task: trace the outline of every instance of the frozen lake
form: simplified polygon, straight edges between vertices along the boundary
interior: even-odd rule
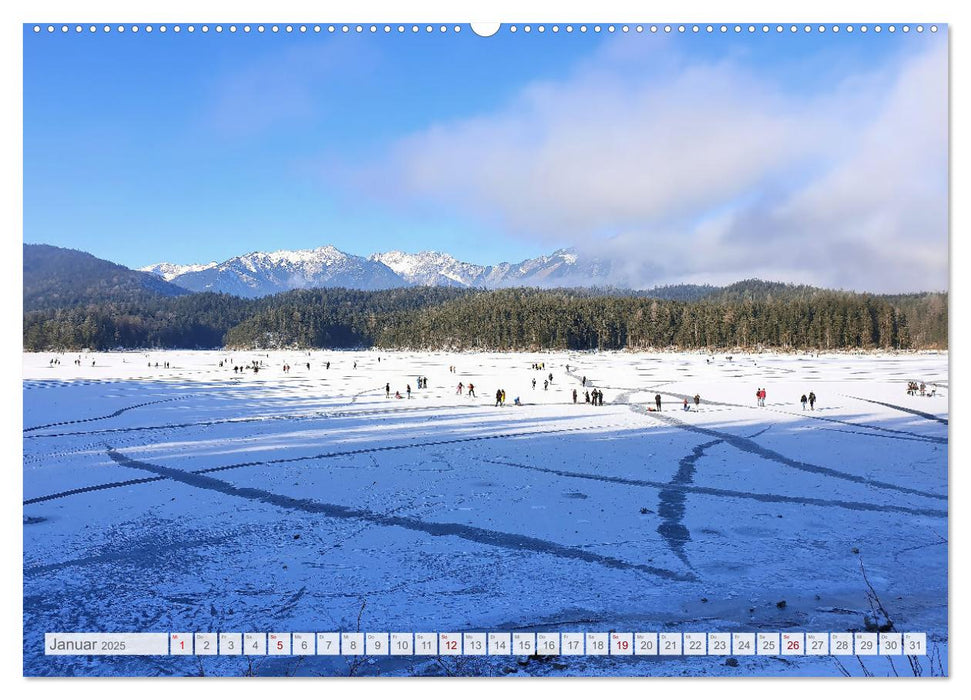
[[[861,631],[869,606],[860,563],[899,631],[926,631],[931,649],[947,651],[948,356],[942,353],[887,355],[737,355],[600,353],[472,354],[385,352],[165,352],[24,354],[24,659],[29,675],[348,674],[474,673],[536,675],[839,675],[832,658],[739,657],[737,667],[718,657],[395,659],[304,658],[221,658],[43,657],[45,631],[514,631]],[[603,390],[604,406],[584,404],[584,390]],[[907,394],[910,381],[926,382],[929,396]],[[867,662],[878,675],[891,672],[880,658]],[[818,399],[813,411],[798,401],[812,390]],[[768,389],[764,408],[755,402],[758,387]],[[232,368],[262,360],[259,372]],[[496,389],[506,390],[506,406],[496,406]]]

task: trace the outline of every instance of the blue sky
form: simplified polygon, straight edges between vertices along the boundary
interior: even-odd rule
[[[426,34],[158,33],[36,33],[24,28],[24,240],[73,247],[134,267],[164,260],[181,263],[221,260],[254,250],[307,248],[330,244],[351,253],[437,249],[476,263],[516,260],[572,245],[631,261],[634,273],[658,282],[758,275],[851,287],[880,285],[879,276],[859,271],[875,250],[913,240],[920,267],[907,285],[933,276],[933,289],[946,287],[946,89],[908,98],[907,81],[925,86],[927,76],[946,75],[946,33],[734,34],[508,33],[482,39],[469,31]],[[818,242],[789,259],[790,241],[817,237],[806,221],[829,210],[847,231],[820,217]],[[752,256],[751,239],[762,242],[777,235],[779,258]],[[881,191],[871,191],[866,173],[901,170]],[[879,138],[904,139],[896,160],[886,164]],[[832,271],[825,258],[837,247],[857,263]],[[895,202],[900,215],[888,222],[887,207]],[[902,270],[913,270],[913,256],[898,261]]]

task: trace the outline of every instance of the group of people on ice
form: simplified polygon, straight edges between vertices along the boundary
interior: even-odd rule
[[[544,391],[548,391],[549,387],[553,382],[553,374],[549,373],[548,377],[544,379],[543,383],[543,387]],[[531,387],[535,390],[537,384],[537,380],[534,376],[531,381]]]
[[[253,370],[255,374],[261,369],[266,369],[266,363],[262,360],[251,360],[247,365],[241,365],[233,364],[232,358],[228,358],[219,361],[218,366],[221,368],[231,366],[234,374],[244,373],[247,370]],[[288,362],[284,362],[281,367],[284,374],[289,374],[293,368]],[[325,369],[329,369],[331,364],[329,361],[325,361],[323,365]],[[311,369],[311,362],[305,362],[304,365],[308,371]],[[170,362],[164,362],[164,368],[170,368]],[[353,364],[354,369],[358,368],[356,360]],[[154,367],[159,367],[159,363],[155,362]],[[152,367],[152,362],[149,362],[147,366]],[[423,382],[428,380],[422,378]]]
[[[907,391],[908,395],[915,395],[919,393],[919,395],[924,396],[928,395],[927,390],[926,383],[922,381],[923,382],[910,381],[908,384]],[[932,389],[930,393],[932,396],[936,393],[936,389]]]
[[[49,362],[49,366],[53,367],[61,364],[59,358],[52,358]],[[73,359],[73,364],[80,367],[82,363],[81,357],[79,355],[74,361]],[[91,367],[95,366],[97,361],[92,360]]]
[[[592,391],[588,390],[584,392],[585,403],[597,406],[602,406],[604,397],[603,392],[598,389],[593,389]],[[572,396],[574,405],[578,402],[578,391],[573,388]]]
[[[406,393],[404,397],[399,390],[395,390],[394,398],[399,399],[405,398],[410,399],[412,398],[412,388],[409,382],[406,386]],[[418,388],[427,388],[427,378],[423,377],[418,377]],[[386,398],[391,398],[391,389],[389,381],[385,386]]]
[[[696,394],[689,401],[689,397],[683,397],[682,411],[691,411],[691,401],[694,404],[695,410],[699,410],[701,399],[700,394]],[[660,393],[656,393],[654,397],[654,407],[648,406],[648,411],[662,412],[662,396]]]
[[[802,405],[802,409],[805,410],[808,402],[810,410],[814,410],[814,406],[816,401],[816,396],[814,392],[810,391],[809,395],[804,394],[801,396],[800,401]]]

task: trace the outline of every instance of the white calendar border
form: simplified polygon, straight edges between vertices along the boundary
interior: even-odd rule
[[[52,0],[32,6],[16,1],[0,8],[3,18],[0,46],[4,94],[11,101],[3,115],[0,194],[8,231],[22,231],[22,155],[20,139],[22,59],[21,23],[29,21],[74,21],[123,20],[131,22],[208,21],[215,19],[371,21],[430,20],[454,22],[502,20],[520,22],[537,20],[574,21],[710,21],[714,18],[736,21],[836,22],[929,20],[954,23],[963,39],[952,43],[952,177],[967,186],[971,160],[966,129],[955,125],[969,122],[968,89],[958,90],[957,75],[968,85],[971,66],[967,9],[945,0],[923,0],[919,3],[888,0],[864,7],[841,0],[818,0],[813,3],[781,3],[764,0],[740,0],[731,4],[710,0],[662,5],[624,0],[518,2],[514,0],[481,0],[473,5],[440,0],[416,0],[407,3],[390,0],[364,0],[339,6],[301,0],[277,0],[271,5],[250,0],[229,3],[198,0],[173,0],[152,5],[109,0]],[[167,697],[176,691],[181,698],[212,698],[214,692],[231,691],[235,700],[264,699],[274,681],[243,685],[227,679],[209,679],[203,684],[173,686],[144,679],[86,679],[82,681],[92,696],[145,700]],[[75,690],[77,680],[60,679],[53,684],[22,679],[22,644],[11,634],[0,660],[4,678],[31,700],[58,699]],[[0,587],[7,605],[2,606],[4,630],[22,629],[22,540],[13,536],[2,539],[3,556],[21,574],[4,577]],[[834,690],[810,679],[800,678],[798,683],[759,678],[732,681],[731,691],[753,698],[776,698],[780,692],[798,700]],[[951,298],[954,307],[969,307],[966,287],[956,286],[958,265],[968,270],[967,244],[952,233],[967,228],[968,205],[952,191]],[[20,296],[20,242],[14,234],[6,238],[0,279],[9,300]],[[422,678],[383,683],[398,699],[452,695],[455,690]],[[15,533],[21,526],[22,471],[17,467],[3,476],[13,483],[3,490],[11,502],[6,509],[8,532]],[[0,428],[12,463],[20,463],[22,411],[14,410]],[[570,686],[586,696],[599,690],[642,692],[645,687],[630,679],[591,679],[579,686]],[[460,686],[465,700],[494,699],[496,685],[474,680]],[[19,336],[12,332],[5,337],[4,356],[6,367],[19,367],[22,349]],[[915,685],[880,683],[881,700],[912,699]],[[956,556],[949,564],[949,592],[956,590],[956,581],[968,581],[968,558]],[[971,629],[966,606],[949,601],[951,629]],[[966,695],[969,689],[963,681],[933,685],[933,692],[941,697]],[[950,333],[952,380],[963,372],[953,354],[955,346],[967,347],[956,323]],[[535,696],[536,684],[503,684],[504,697]],[[21,325],[19,304],[2,306],[4,327],[15,328]],[[959,430],[953,430],[949,452],[953,464],[964,454]],[[966,478],[950,479],[952,502],[958,502],[958,489],[967,496]],[[683,689],[684,679],[651,679],[651,693],[669,684]],[[2,378],[7,395],[20,394],[19,375]],[[951,512],[951,525],[966,535],[965,516]],[[327,689],[359,687],[334,678]],[[956,659],[951,639],[951,660]]]

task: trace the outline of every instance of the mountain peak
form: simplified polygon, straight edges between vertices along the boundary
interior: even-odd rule
[[[207,262],[209,263],[183,265],[174,263],[162,262],[138,268],[138,271],[147,272],[155,275],[167,281],[171,281],[172,279],[188,272],[195,272],[215,267],[218,263],[214,261]]]

